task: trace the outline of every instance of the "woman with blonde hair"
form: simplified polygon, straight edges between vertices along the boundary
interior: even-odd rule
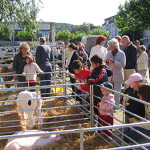
[[[19,53],[16,55],[15,55],[13,63],[13,68],[14,80],[18,80],[18,82],[25,82],[25,77],[21,75],[17,76],[15,75],[18,74],[22,74],[23,72],[24,67],[26,64],[26,55],[29,54],[30,48],[30,46],[26,43],[21,43],[19,46],[18,51],[19,49]],[[19,83],[18,85],[19,87],[23,87],[27,84],[23,83]]]

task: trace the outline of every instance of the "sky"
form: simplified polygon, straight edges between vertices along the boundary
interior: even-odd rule
[[[39,4],[42,6],[38,15],[38,20],[42,19],[43,21],[48,22],[63,23],[67,23],[75,25],[80,25],[84,23],[84,22],[93,24],[96,26],[101,25],[104,23],[104,19],[105,19],[112,16],[117,14],[118,10],[118,6],[125,3],[125,0],[40,0],[44,3],[43,4]]]

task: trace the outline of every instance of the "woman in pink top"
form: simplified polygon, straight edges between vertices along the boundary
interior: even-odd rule
[[[103,95],[104,95],[101,100],[101,101],[98,106],[99,110],[98,109],[99,115],[99,117],[101,121],[101,125],[104,126],[114,125],[113,124],[113,118],[110,116],[112,116],[114,112],[113,107],[114,107],[113,105],[115,104],[114,95],[109,92],[111,91],[102,87],[105,87],[111,89],[113,89],[113,87],[111,83],[109,82],[105,82],[99,86],[101,86],[101,89]],[[112,130],[104,130],[103,132],[109,136],[111,136],[112,135],[110,131]],[[113,104],[110,104],[111,102]],[[108,103],[109,101],[110,103]]]

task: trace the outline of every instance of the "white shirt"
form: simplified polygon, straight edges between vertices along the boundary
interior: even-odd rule
[[[92,47],[89,58],[89,60],[91,60],[92,57],[97,54],[97,55],[101,56],[101,57],[103,60],[104,61],[108,52],[107,48],[104,47],[99,45],[95,45],[97,46]],[[92,66],[91,69],[93,69]],[[90,62],[91,62],[92,61],[90,61]]]
[[[40,73],[44,73],[43,72],[36,63],[32,62],[34,63],[32,65],[26,64],[24,67],[24,72],[22,72],[26,74],[26,80],[36,81],[37,74],[36,73],[36,72]]]
[[[148,68],[148,56],[146,52],[144,50],[139,56],[137,60],[137,69],[139,70],[143,70]]]
[[[103,61],[104,61],[108,52],[108,50],[104,47],[99,45],[95,45],[97,46],[92,47],[89,58],[89,60],[95,55],[97,54],[98,55],[102,57]]]
[[[71,51],[66,63],[66,67],[69,67],[70,62],[74,52],[76,51],[74,50],[72,51]]]

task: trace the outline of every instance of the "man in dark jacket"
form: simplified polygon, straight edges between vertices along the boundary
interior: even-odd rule
[[[125,50],[124,50],[126,57],[126,65],[124,69],[124,81],[128,80],[129,76],[135,72],[137,60],[137,56],[138,52],[137,48],[134,44],[130,42],[130,40],[128,36],[124,35],[122,38],[122,42],[125,46]],[[124,88],[125,89],[128,87],[125,83]]]
[[[51,84],[51,73],[50,73],[52,70],[51,63],[53,59],[52,54],[52,52],[50,46],[46,45],[46,39],[45,37],[41,37],[40,40],[40,46],[37,47],[36,52],[36,62],[39,66],[40,68],[44,73],[45,74],[40,74],[39,76],[41,81],[40,82],[40,86],[43,87],[41,86],[46,86]],[[41,96],[44,97],[49,97],[50,95],[50,88],[44,87],[46,88],[42,88],[41,91]]]

